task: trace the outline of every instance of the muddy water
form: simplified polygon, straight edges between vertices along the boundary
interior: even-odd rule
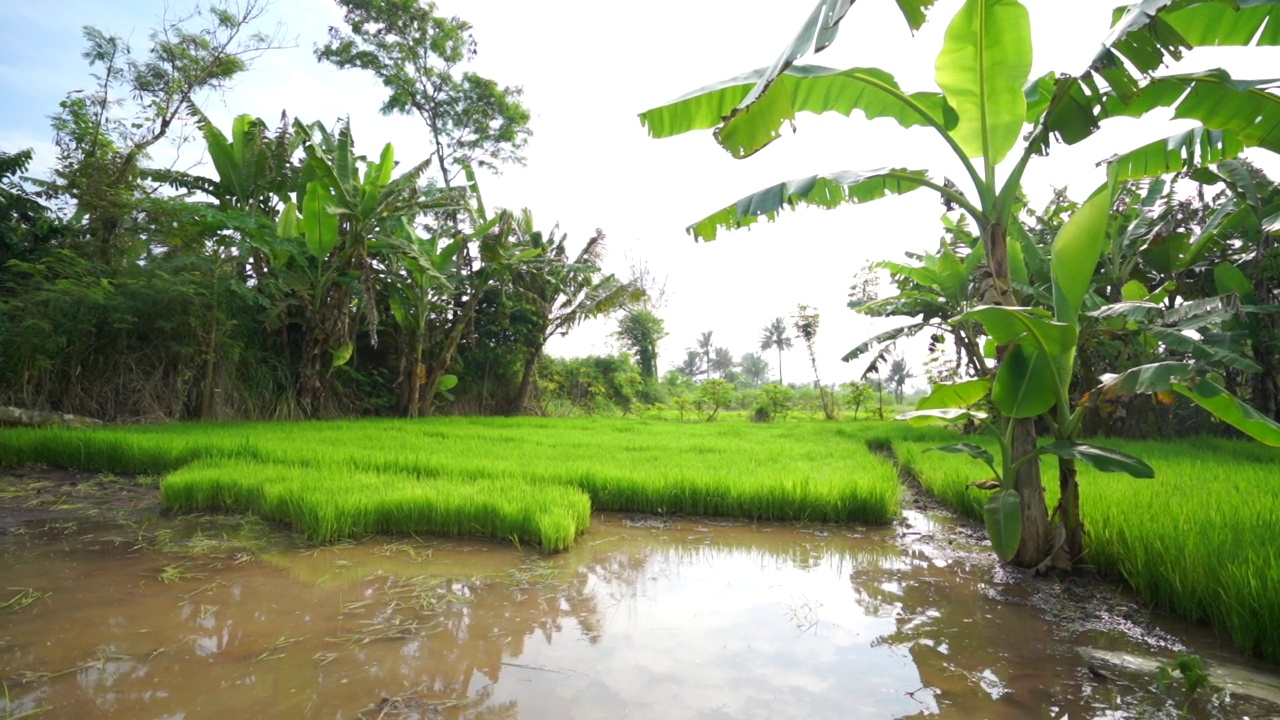
[[[135,525],[62,522],[0,536],[0,604],[27,587],[42,595],[21,608],[0,609],[0,671],[9,699],[0,696],[0,717],[39,711],[42,718],[244,719],[257,718],[1103,718],[1175,716],[1185,698],[1153,689],[1153,667],[1182,646],[1251,681],[1247,692],[1264,696],[1275,671],[1226,654],[1202,631],[1162,621],[1163,630],[1125,628],[1086,618],[1048,619],[1064,611],[1036,600],[1055,588],[1005,577],[980,554],[947,543],[952,531],[920,516],[897,530],[806,529],[601,516],[573,551],[549,558],[503,545],[466,541],[370,541],[320,549],[300,547],[278,533],[224,519],[154,520]],[[1186,709],[1191,717],[1270,717],[1278,707],[1238,691],[1196,698]]]

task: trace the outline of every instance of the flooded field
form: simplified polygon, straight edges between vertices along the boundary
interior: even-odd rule
[[[498,543],[395,538],[314,548],[251,519],[219,517],[162,518],[107,511],[9,524],[0,539],[0,718],[490,718],[993,718],[1270,717],[1280,715],[1280,673],[1230,654],[1201,629],[1147,617],[1107,590],[1007,576],[939,520],[914,513],[897,529],[804,528],[600,514],[574,550],[550,557]],[[1157,667],[1183,650],[1205,658],[1214,687],[1188,701],[1180,686],[1157,688]]]

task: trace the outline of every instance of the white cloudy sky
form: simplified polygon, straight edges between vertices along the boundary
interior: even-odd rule
[[[649,139],[635,115],[700,86],[771,62],[811,10],[814,0],[656,0],[640,3],[605,3],[582,0],[439,0],[443,10],[473,22],[480,53],[475,69],[505,84],[522,86],[533,117],[527,164],[481,182],[488,204],[531,208],[541,227],[556,223],[582,242],[599,226],[610,236],[610,269],[625,274],[628,258],[643,258],[658,275],[667,277],[668,303],[661,313],[671,336],[662,344],[662,370],[676,363],[702,330],[738,355],[757,348],[760,327],[804,302],[821,310],[820,367],[827,382],[850,379],[862,369],[838,361],[848,348],[893,322],[864,319],[844,307],[851,274],[869,259],[890,259],[937,244],[941,205],[925,192],[834,211],[804,210],[698,245],[683,233],[685,225],[745,194],[784,179],[833,170],[903,166],[958,176],[942,143],[926,130],[904,131],[890,121],[805,116],[797,130],[748,160],[733,160],[706,132],[659,141]],[[87,85],[79,27],[91,23],[141,44],[165,6],[163,0],[64,0],[42,3],[2,1],[0,14],[0,149],[35,146],[42,166],[52,159],[47,117],[65,92]],[[382,89],[370,75],[318,65],[310,52],[340,16],[331,0],[276,0],[271,15],[284,22],[298,46],[263,57],[223,100],[205,102],[206,110],[224,126],[234,114],[249,113],[274,121],[283,109],[306,120],[330,121],[349,114],[360,149],[370,153],[391,140],[401,160],[415,162],[427,153],[424,130],[416,119],[380,117]],[[863,0],[855,6],[836,45],[810,61],[832,67],[875,66],[892,71],[906,90],[932,89],[933,63],[945,25],[960,0],[939,0],[929,24],[913,38],[890,0]],[[1033,74],[1076,71],[1086,64],[1108,29],[1112,0],[1029,0],[1036,52]],[[1042,202],[1054,186],[1068,186],[1080,197],[1102,180],[1095,163],[1115,152],[1184,128],[1178,122],[1115,120],[1099,136],[1034,163],[1024,182],[1032,198]],[[1260,77],[1280,66],[1280,51],[1197,50],[1179,69],[1226,66],[1238,77]],[[598,322],[582,327],[549,348],[558,355],[609,351],[612,323]],[[797,347],[783,361],[791,381],[807,362]],[[1280,173],[1275,155],[1254,154],[1271,173]],[[189,0],[170,1],[181,9]]]

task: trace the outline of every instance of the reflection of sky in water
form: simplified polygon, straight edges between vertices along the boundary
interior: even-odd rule
[[[498,545],[460,541],[420,544],[411,553],[377,541],[315,551],[288,550],[241,565],[202,568],[203,579],[174,584],[138,583],[168,561],[148,554],[96,553],[53,544],[0,557],[6,580],[52,592],[54,601],[25,616],[0,614],[0,678],[24,671],[67,672],[47,681],[11,685],[10,714],[51,707],[46,717],[161,718],[354,717],[384,697],[405,696],[419,701],[418,718],[620,718],[938,717],[947,719],[1039,717],[1046,707],[1065,708],[1073,719],[1107,717],[1111,697],[1094,696],[1079,648],[1055,639],[1054,628],[1038,611],[988,598],[991,571],[914,537],[947,530],[916,514],[905,522],[906,550],[878,531],[856,538],[841,530],[809,531],[771,526],[628,528],[602,521],[569,553],[546,557]],[[368,629],[389,633],[366,643]],[[1121,717],[1136,714],[1120,698]],[[411,607],[424,590],[425,609]],[[1141,652],[1119,640],[1118,649]]]
[[[514,693],[528,717],[554,717],[556,708],[589,708],[582,717],[634,716],[672,718],[834,716],[857,710],[883,717],[921,710],[921,704],[903,696],[903,688],[917,688],[920,680],[909,655],[891,647],[870,650],[870,641],[897,628],[891,617],[871,615],[854,600],[849,573],[878,575],[880,562],[861,564],[848,557],[806,558],[802,561],[753,551],[664,552],[656,548],[634,593],[624,583],[597,576],[592,590],[619,601],[604,609],[603,637],[596,646],[562,637],[552,644],[529,644],[519,662],[549,668],[576,668],[534,694],[517,684]],[[521,678],[534,679],[539,671],[523,671]],[[497,696],[506,696],[500,684]]]

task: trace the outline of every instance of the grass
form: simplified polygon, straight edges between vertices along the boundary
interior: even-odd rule
[[[1275,537],[1280,524],[1280,451],[1253,443],[1212,438],[1194,438],[1175,441],[1103,441],[1110,446],[1146,459],[1158,473],[1154,480],[1145,480],[1079,467],[1082,517],[1085,523],[1088,561],[1107,574],[1124,579],[1146,600],[1155,606],[1193,620],[1207,622],[1241,648],[1280,663],[1280,546]],[[915,474],[930,492],[963,514],[979,518],[986,493],[965,487],[968,482],[986,478],[991,473],[979,463],[966,457],[924,451],[931,443],[902,439],[894,444],[903,466]],[[1043,463],[1046,493],[1051,508],[1057,500],[1056,459]]]
[[[324,542],[376,533],[427,533],[439,535],[477,535],[537,545],[548,551],[564,550],[587,528],[592,510],[720,516],[772,521],[889,523],[897,514],[899,490],[893,465],[868,451],[865,439],[881,425],[868,423],[791,422],[763,425],[741,422],[709,423],[627,419],[437,418],[417,421],[375,420],[298,423],[185,424],[82,430],[6,430],[0,440],[0,466],[39,463],[98,472],[165,475],[161,487],[163,506],[176,511],[243,510],[293,525],[314,540]]]

